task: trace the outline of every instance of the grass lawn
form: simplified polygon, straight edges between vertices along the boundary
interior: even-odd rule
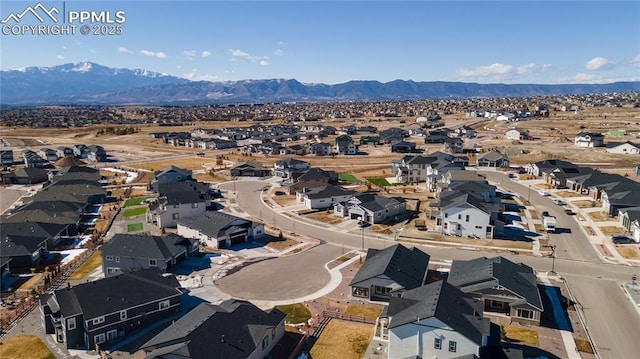
[[[143,229],[143,223],[131,223],[127,225],[127,232],[131,232],[142,231]]]
[[[350,315],[377,318],[380,314],[383,308],[381,306],[369,305],[354,305],[352,304],[348,306],[344,312],[345,315]]]
[[[385,179],[387,178],[371,177],[366,179],[368,180],[368,181],[377,186],[382,187],[391,186],[391,184]]]
[[[146,199],[153,198],[153,196],[144,196],[140,197],[137,197],[129,199],[124,203],[124,208],[128,207],[141,205]]]
[[[82,279],[102,264],[102,259],[100,251],[95,251],[84,263],[73,272],[69,278],[69,280],[78,280]]]
[[[346,359],[358,359],[362,358],[367,348],[373,333],[373,326],[364,324],[342,321],[333,319],[329,322],[327,326],[311,349],[310,353],[312,358],[317,359],[333,359],[337,358]]]
[[[302,304],[298,303],[296,304],[276,306],[276,308],[287,314],[285,321],[291,323],[295,324],[302,323],[306,323],[311,317],[311,312]]]
[[[13,359],[23,358],[38,359],[55,359],[56,357],[38,337],[30,335],[17,335],[3,341],[0,346],[0,358]]]
[[[501,325],[501,333],[504,339],[513,342],[520,343],[526,345],[535,347],[539,347],[539,340],[537,331],[530,329],[524,328],[517,326],[505,325]]]
[[[135,208],[129,209],[124,211],[122,215],[126,218],[131,217],[133,217],[145,214],[147,210],[147,208],[145,207],[138,207],[140,208]]]
[[[612,235],[621,234],[625,232],[625,230],[623,227],[613,226],[601,226],[603,227],[598,227],[601,232],[606,235]]]
[[[339,180],[343,181],[349,184],[355,183],[359,181],[354,175],[347,173],[340,173],[338,176]]]

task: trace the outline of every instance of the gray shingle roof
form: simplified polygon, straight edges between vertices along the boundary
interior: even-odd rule
[[[478,345],[482,345],[482,337],[490,334],[490,320],[483,317],[483,307],[481,302],[472,298],[444,281],[439,281],[404,292],[398,297],[391,297],[387,313],[390,318],[389,327],[391,329],[420,320],[434,317],[465,337]]]
[[[147,358],[157,358],[164,354],[174,353],[186,358],[197,359],[221,358],[230,359],[245,359],[257,348],[261,345],[263,335],[280,324],[287,316],[276,308],[265,312],[248,302],[232,299],[217,305],[205,303],[201,304],[161,332],[141,347],[148,352]]]
[[[478,290],[485,288],[492,288],[496,283],[526,300],[531,305],[543,311],[543,306],[537,285],[535,273],[531,267],[521,263],[517,264],[503,257],[499,257],[489,258],[483,257],[468,261],[453,261],[447,281],[451,284],[466,292]]]
[[[178,235],[172,234],[165,236],[137,235],[132,234],[116,234],[112,239],[101,247],[102,256],[118,256],[125,257],[148,258],[162,260],[168,260],[177,254],[180,249],[184,247],[185,242],[190,240]]]
[[[305,196],[311,199],[324,198],[336,196],[341,196],[352,195],[357,192],[338,186],[333,186],[328,186],[318,187],[310,189],[305,192]]]
[[[251,227],[252,222],[239,217],[237,217],[221,212],[209,211],[211,212],[205,212],[202,216],[195,218],[179,220],[177,224],[190,228],[196,229],[208,236],[216,238],[236,229]]]
[[[365,261],[350,283],[352,285],[382,275],[386,276],[406,289],[411,289],[421,286],[424,282],[428,267],[430,256],[414,246],[410,250],[399,243],[383,250],[369,249]]]

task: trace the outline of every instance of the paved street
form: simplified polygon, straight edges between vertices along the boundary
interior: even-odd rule
[[[620,335],[621,332],[637,333],[640,328],[640,320],[631,303],[620,288],[618,282],[630,280],[632,274],[639,270],[635,267],[602,263],[576,221],[560,212],[560,207],[553,204],[550,199],[541,196],[532,190],[530,196],[531,204],[547,207],[553,215],[557,215],[559,227],[571,229],[571,234],[552,235],[551,239],[557,246],[558,257],[555,261],[555,271],[566,277],[579,302],[584,306],[587,326],[590,330],[601,358],[633,358],[640,350],[640,343],[632,338],[632,335]],[[250,215],[280,228],[320,239],[339,247],[361,249],[363,242],[362,235],[334,231],[321,225],[299,221],[275,211],[261,200],[260,195],[265,181],[236,181],[235,187],[238,193],[237,206]],[[426,246],[425,250],[435,259],[469,259],[485,256],[493,257],[496,253],[450,248],[444,248]],[[488,174],[488,179],[509,190],[517,193],[525,199],[528,195],[529,188],[508,179],[504,173],[493,172]],[[552,258],[514,255],[504,255],[511,260],[527,264],[540,271],[551,271]],[[390,244],[388,240],[382,240],[364,234],[364,248],[383,248]],[[325,271],[323,266],[306,263],[305,274],[309,276],[321,276]],[[224,189],[232,189],[234,184],[228,183],[220,186]],[[609,325],[616,326],[616,330],[607,329]],[[230,279],[243,271],[229,277]],[[636,353],[630,357],[628,353]]]

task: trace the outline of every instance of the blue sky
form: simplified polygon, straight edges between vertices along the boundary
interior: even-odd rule
[[[214,81],[277,78],[292,78],[309,83],[339,83],[351,80],[377,80],[385,82],[397,79],[421,81],[458,81],[488,83],[596,83],[619,81],[640,80],[640,2],[584,1],[447,1],[280,1],[66,1],[65,10],[125,11],[126,20],[122,25],[122,35],[1,35],[0,52],[1,69],[5,70],[33,66],[51,66],[71,62],[90,61],[112,67],[140,68],[192,79]],[[37,0],[3,2],[0,6],[0,19],[38,4]],[[40,1],[46,7],[63,9],[63,1]],[[21,25],[31,20],[25,16]],[[9,21],[4,26],[17,25]]]

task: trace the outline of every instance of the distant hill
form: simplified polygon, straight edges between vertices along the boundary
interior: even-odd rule
[[[115,69],[88,62],[51,67],[36,67],[0,72],[1,105],[75,104],[192,104],[248,102],[285,102],[391,100],[401,100],[439,98],[498,97],[515,97],[640,91],[640,82],[619,82],[607,84],[567,84],[551,85],[529,84],[487,84],[452,82],[420,82],[399,80],[383,83],[376,81],[351,81],[336,85],[316,84],[304,84],[294,79],[275,79],[217,82],[195,81],[139,69]]]

